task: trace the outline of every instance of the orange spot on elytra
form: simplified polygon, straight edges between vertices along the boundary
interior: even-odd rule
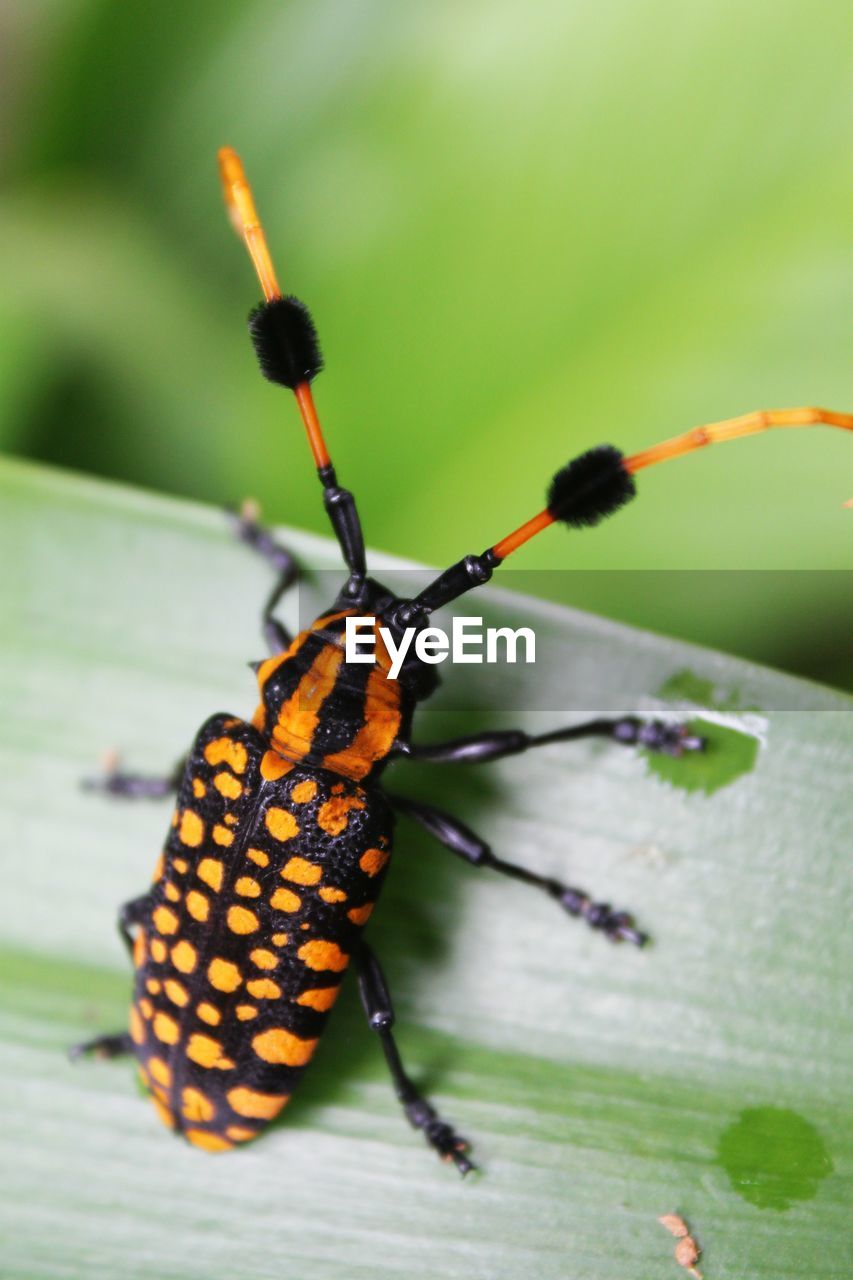
[[[163,963],[166,960],[167,950],[166,946],[160,938],[152,938],[150,948],[152,959],[159,963]]]
[[[334,1004],[338,996],[340,989],[339,985],[334,987],[307,989],[296,1000],[297,1004],[315,1009],[320,1012],[328,1011]]]
[[[185,1007],[189,1000],[189,995],[185,987],[175,979],[170,978],[165,980],[164,987],[167,996],[173,1003],[180,1007]]]
[[[316,885],[322,877],[322,868],[300,857],[290,859],[280,873],[282,878],[301,885]]]
[[[253,898],[260,896],[261,890],[260,886],[257,881],[250,877],[240,877],[236,882],[234,887],[237,894],[241,896]]]
[[[221,1020],[221,1014],[215,1007],[208,1002],[201,1002],[197,1007],[196,1011],[199,1018],[206,1023],[213,1026],[218,1025]]]
[[[199,799],[205,797],[207,788],[201,778],[195,777],[192,781],[192,787],[194,796]]]
[[[300,829],[295,817],[285,809],[273,806],[266,812],[265,823],[270,833],[276,840],[286,841],[296,836]]]
[[[186,901],[187,910],[192,917],[202,923],[207,921],[209,914],[209,903],[207,898],[196,890],[192,890],[187,894]]]
[[[236,990],[242,982],[242,975],[237,965],[228,960],[217,957],[212,960],[208,966],[207,975],[211,985],[223,992],[230,993]]]
[[[270,904],[274,909],[286,912],[293,912],[298,910],[301,905],[301,898],[290,890],[285,888],[277,888],[270,898]]]
[[[244,745],[225,736],[208,743],[204,750],[205,759],[210,765],[214,766],[224,763],[228,765],[235,773],[242,774],[245,770],[247,762],[247,753]]]
[[[328,886],[318,889],[318,896],[325,902],[329,904],[333,904],[342,902],[346,900],[347,894],[342,890]]]
[[[204,824],[199,815],[190,809],[185,809],[181,817],[178,835],[182,843],[190,847],[197,847],[201,844],[204,837]]]
[[[255,863],[263,868],[269,865],[269,856],[262,850],[255,848],[251,848],[246,851],[246,856]]]
[[[147,1066],[150,1074],[159,1084],[168,1089],[171,1085],[171,1071],[166,1062],[157,1057],[151,1057],[148,1061]]]
[[[230,847],[234,840],[234,835],[226,826],[218,824],[213,827],[212,835],[214,842],[223,847]]]
[[[227,1138],[212,1132],[190,1128],[184,1131],[184,1136],[193,1145],[209,1152],[219,1152],[232,1149],[233,1145]]]
[[[274,969],[278,964],[279,958],[276,954],[265,949],[260,948],[253,950],[250,954],[250,958],[256,967],[265,970]]]
[[[195,1033],[190,1036],[185,1053],[189,1059],[206,1068],[228,1069],[233,1068],[234,1064],[231,1060],[223,1056],[221,1044],[213,1038],[199,1033]]]
[[[350,909],[347,913],[349,919],[358,926],[363,926],[367,921],[372,913],[375,903],[368,903],[358,907]]]
[[[297,955],[311,970],[322,971],[328,970],[338,972],[343,971],[349,963],[349,957],[334,941],[320,940],[311,940],[299,947]]]
[[[295,1066],[305,1065],[310,1059],[316,1047],[317,1039],[302,1039],[284,1028],[272,1028],[255,1036],[252,1041],[252,1046],[257,1056],[268,1063]]]
[[[194,1122],[209,1122],[215,1117],[215,1106],[206,1095],[196,1088],[192,1087],[184,1087],[182,1094],[182,1113],[185,1118]]]
[[[179,1037],[179,1026],[175,1019],[160,1010],[154,1017],[152,1027],[155,1036],[165,1044],[175,1044]]]
[[[371,877],[377,875],[387,863],[389,856],[388,852],[375,848],[370,848],[361,857],[359,861],[359,865],[364,872]]]
[[[221,889],[223,874],[223,864],[219,859],[203,858],[199,864],[196,872],[197,876],[209,886],[217,892]]]
[[[237,1006],[235,1012],[239,1021],[246,1021],[254,1019],[257,1015],[258,1011],[256,1007],[251,1005],[243,1004]]]
[[[259,927],[259,920],[255,913],[241,906],[231,906],[228,910],[226,918],[228,927],[235,933],[246,934],[256,931]]]
[[[328,834],[335,836],[339,835],[347,828],[350,810],[360,810],[365,807],[364,802],[358,795],[344,796],[333,796],[320,806],[317,816],[318,825]]]
[[[309,802],[314,799],[317,793],[317,783],[312,779],[307,779],[295,785],[291,792],[291,797],[293,801],[300,804]]]
[[[172,947],[171,958],[174,965],[180,972],[188,974],[194,971],[197,963],[197,951],[188,941],[181,940]]]
[[[243,786],[233,774],[223,771],[215,775],[213,781],[216,788],[225,798],[234,800],[241,796],[243,792]]]
[[[155,909],[152,915],[152,920],[159,933],[166,935],[170,935],[177,932],[179,922],[177,917],[173,911],[169,908],[162,905]]]
[[[225,1131],[226,1136],[236,1142],[244,1142],[249,1141],[257,1136],[257,1131],[245,1127],[233,1125],[228,1125]]]
[[[135,1006],[131,1005],[129,1012],[129,1019],[128,1024],[131,1037],[136,1045],[142,1045],[145,1040],[145,1031],[144,1024]]]
[[[282,995],[280,986],[268,978],[260,978],[247,981],[246,985],[249,995],[256,999],[277,999]]]
[[[241,1086],[228,1091],[227,1098],[232,1110],[237,1114],[246,1118],[271,1120],[277,1115],[288,1101],[290,1094],[266,1094]]]

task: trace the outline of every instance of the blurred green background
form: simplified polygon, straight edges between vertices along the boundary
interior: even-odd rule
[[[30,0],[0,8],[3,194],[0,206],[0,448],[21,455],[218,503],[256,495],[268,518],[325,532],[324,518],[293,406],[256,374],[243,320],[257,293],[250,267],[222,212],[215,149],[227,141],[243,154],[284,284],[311,303],[328,361],[316,395],[341,478],[358,492],[370,544],[439,565],[486,546],[534,512],[553,468],[602,439],[631,451],[696,424],[760,407],[814,403],[853,409],[849,323],[853,285],[851,164],[853,9],[847,0],[538,0],[250,2]],[[842,432],[777,432],[643,474],[640,500],[604,528],[581,536],[551,530],[518,556],[518,569],[586,572],[502,575],[505,582],[852,688],[853,530],[853,441]],[[644,576],[643,568],[693,571]]]

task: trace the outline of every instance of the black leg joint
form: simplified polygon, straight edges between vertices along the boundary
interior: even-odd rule
[[[324,487],[324,504],[341,549],[344,560],[352,575],[348,593],[355,594],[355,585],[353,581],[360,582],[366,576],[366,561],[363,535],[354,497],[350,491],[334,484]]]
[[[415,760],[422,760],[440,763],[486,763],[492,760],[524,752],[532,743],[530,736],[522,730],[499,730],[468,736],[441,743],[420,745],[399,741],[395,744],[394,754]]]
[[[429,805],[425,805],[411,799],[394,794],[390,797],[395,808],[408,815],[449,850],[473,865],[493,864],[494,858],[489,845],[461,821]]]
[[[494,569],[500,562],[491,549],[480,555],[467,555],[442,573],[411,602],[411,608],[430,614],[471,589],[487,582],[493,575]],[[402,625],[410,625],[406,620]]]

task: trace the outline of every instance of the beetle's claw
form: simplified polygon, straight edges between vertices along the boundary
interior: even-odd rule
[[[686,752],[703,750],[706,744],[706,739],[691,732],[687,724],[682,724],[653,720],[642,723],[638,728],[636,742],[651,751],[657,752],[677,758]]]

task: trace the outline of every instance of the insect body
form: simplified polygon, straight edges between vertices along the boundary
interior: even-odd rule
[[[379,791],[366,791],[352,780],[279,756],[251,724],[217,715],[205,724],[194,744],[180,788],[174,824],[152,892],[145,901],[135,942],[136,986],[129,1028],[144,1079],[164,1123],[182,1128],[189,1141],[212,1151],[249,1139],[284,1106],[314,1050],[362,928],[372,910],[384,874],[392,826],[390,807]]]
[[[273,655],[256,666],[261,698],[251,722],[219,714],[204,724],[179,775],[163,781],[114,772],[99,785],[114,794],[156,796],[178,787],[172,825],[149,892],[125,905],[118,924],[134,959],[135,987],[127,1031],[79,1045],[78,1052],[134,1053],[151,1100],[164,1122],[203,1150],[221,1151],[252,1138],[281,1111],[310,1060],[348,965],[354,963],[369,1025],[378,1035],[406,1116],[437,1152],[464,1173],[472,1167],[465,1143],[424,1098],[404,1070],[393,1034],[394,1012],[381,966],[362,936],[382,884],[391,849],[395,812],[403,812],[463,859],[535,886],[613,941],[644,942],[630,915],[581,891],[503,859],[459,820],[435,807],[385,791],[380,775],[395,757],[459,763],[486,762],[543,745],[594,736],[675,754],[703,748],[683,726],[625,716],[591,721],[533,737],[519,730],[488,732],[428,746],[411,741],[415,707],[438,686],[435,671],[410,646],[397,679],[392,679],[382,628],[398,639],[406,628],[425,629],[432,612],[487,580],[506,557],[555,520],[576,528],[597,523],[634,496],[636,471],[700,447],[770,427],[819,423],[853,429],[853,416],[812,409],[770,411],[705,426],[628,459],[610,445],[592,449],[556,473],[543,511],[481,554],[461,558],[412,600],[401,600],[368,576],[360,523],[352,493],[338,486],[314,406],[309,383],[322,366],[316,336],[305,306],[281,294],[239,159],[227,148],[219,156],[228,207],[255,263],[266,299],[250,316],[250,331],[265,376],[295,391],[330,516],[349,574],[335,602],[307,630],[292,638],[274,615],[275,606],[298,572],[289,554],[248,514],[236,520],[237,534],[276,569],[277,581],[263,612],[263,631]],[[345,620],[352,615],[373,619],[376,665],[345,663]]]

